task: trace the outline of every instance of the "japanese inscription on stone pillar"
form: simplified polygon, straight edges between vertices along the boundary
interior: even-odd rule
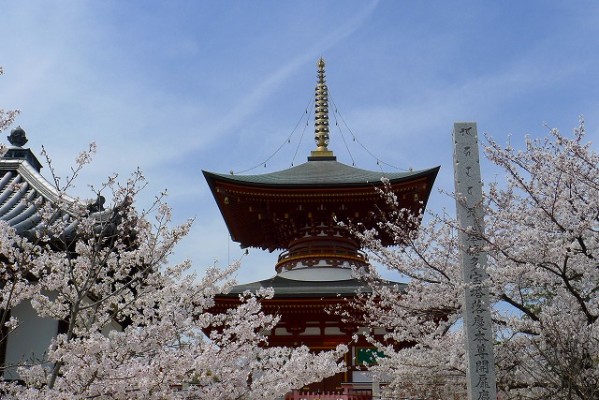
[[[453,138],[454,142],[454,164],[457,216],[460,228],[459,239],[464,282],[465,286],[463,315],[468,363],[467,383],[468,385],[468,400],[493,400],[497,399],[493,347],[493,337],[488,288],[486,284],[487,277],[486,268],[486,255],[482,250],[483,243],[482,236],[484,232],[482,200],[482,186],[479,159],[477,128],[475,122],[461,122],[454,124]]]

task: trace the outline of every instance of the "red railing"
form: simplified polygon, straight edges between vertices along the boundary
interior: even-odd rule
[[[315,392],[296,390],[285,395],[285,400],[372,400],[372,394],[371,390],[363,390],[348,388],[344,388],[343,390],[319,392]]]

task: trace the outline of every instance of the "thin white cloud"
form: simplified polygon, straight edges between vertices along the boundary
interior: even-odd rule
[[[424,3],[340,1],[336,2],[262,2],[227,4],[184,1],[173,3],[72,2],[59,0],[54,2],[6,2],[2,7],[0,57],[6,73],[0,80],[0,107],[22,109],[18,122],[28,133],[33,151],[45,143],[57,163],[58,172],[67,171],[76,154],[92,140],[98,143],[97,161],[83,176],[77,194],[89,193],[84,183],[100,181],[114,170],[124,176],[138,165],[147,172],[150,185],[146,198],[167,187],[172,194],[176,218],[197,217],[197,225],[176,257],[195,257],[202,266],[226,252],[226,229],[199,170],[217,168],[222,171],[258,164],[264,154],[271,154],[292,128],[314,87],[316,58],[323,56],[328,60],[329,86],[342,115],[366,146],[385,161],[402,168],[424,168],[443,164],[437,186],[451,186],[449,134],[454,120],[470,119],[479,121],[479,131],[490,131],[497,135],[534,130],[544,121],[566,130],[575,125],[577,114],[586,113],[589,130],[598,137],[599,125],[593,120],[599,96],[599,46],[596,17],[599,8],[588,1],[579,9],[550,1],[537,9],[524,4],[517,14],[509,4]],[[256,250],[246,260],[267,276],[273,272],[272,254],[254,258]],[[363,154],[357,159],[359,167],[377,169],[376,161]],[[331,142],[339,158],[348,162],[342,143],[334,135]],[[311,144],[311,127],[307,127],[304,142]],[[308,150],[301,150],[295,161],[304,160]],[[289,165],[290,158],[275,165]]]
[[[376,7],[378,1],[368,3],[370,4],[349,20],[334,29],[330,32],[325,33],[324,37],[318,42],[302,50],[300,54],[290,60],[268,75],[268,77],[257,85],[234,106],[232,110],[223,116],[221,123],[215,127],[217,132],[232,132],[249,117],[255,118],[255,111],[262,108],[266,100],[274,91],[280,88],[282,84],[290,75],[301,67],[311,62],[315,65],[319,56],[324,54],[329,49],[348,37],[360,27],[368,18]]]

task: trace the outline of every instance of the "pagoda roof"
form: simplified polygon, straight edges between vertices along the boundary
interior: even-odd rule
[[[299,229],[314,224],[336,225],[332,215],[339,221],[354,220],[370,227],[375,225],[376,221],[371,214],[386,207],[384,199],[375,189],[384,187],[383,178],[388,179],[391,189],[398,197],[401,207],[409,208],[416,212],[426,204],[439,167],[417,171],[392,173],[360,169],[332,160],[311,160],[303,164],[281,171],[259,175],[240,175],[220,174],[203,171],[233,240],[240,243],[242,247],[255,247],[269,250],[286,249],[291,241],[301,235]],[[392,238],[383,237],[385,244],[393,244]]]
[[[382,178],[388,179],[391,183],[405,181],[428,175],[436,175],[439,167],[419,171],[399,172],[388,172],[367,170],[358,168],[341,163],[333,159],[311,160],[300,165],[276,172],[256,175],[242,175],[222,174],[202,171],[212,188],[214,180],[220,180],[245,186],[290,188],[295,187],[299,188],[314,187],[360,187],[378,185],[382,184]]]
[[[338,162],[332,150],[328,149],[329,139],[328,90],[325,80],[324,59],[318,61],[318,81],[315,89],[314,108],[314,136],[316,149],[311,152],[307,162],[290,168],[270,173],[254,175],[241,175],[203,172],[231,235],[232,240],[238,242],[243,247],[257,247],[271,251],[288,248],[291,242],[302,237],[320,235],[317,230],[327,229],[326,235],[336,235],[331,232],[339,227],[338,222],[352,221],[363,224],[366,228],[375,227],[377,222],[374,215],[378,210],[387,211],[390,207],[375,188],[383,188],[388,180],[390,190],[396,195],[400,206],[416,213],[426,206],[439,167],[416,171],[398,172],[389,172],[366,170]],[[394,244],[393,238],[382,235],[384,245]]]
[[[261,289],[273,288],[275,299],[290,298],[326,298],[351,297],[355,296],[359,293],[371,293],[371,289],[363,281],[356,278],[332,281],[312,281],[288,279],[276,274],[276,276],[260,281],[235,286],[226,294],[218,295],[218,297],[237,297],[247,291],[255,293]],[[397,285],[403,287],[407,284],[388,281],[387,285]]]

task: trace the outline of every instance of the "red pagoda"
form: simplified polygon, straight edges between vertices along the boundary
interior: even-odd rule
[[[376,189],[384,186],[383,177],[403,207],[416,211],[425,206],[439,168],[411,172],[387,173],[360,169],[340,163],[328,148],[329,140],[328,95],[325,80],[325,63],[321,58],[318,63],[318,80],[315,92],[315,136],[316,148],[305,163],[282,171],[257,175],[220,174],[203,171],[233,240],[239,243],[242,248],[252,247],[281,252],[275,267],[276,275],[270,279],[236,286],[227,294],[217,296],[215,311],[223,311],[238,304],[238,296],[246,290],[255,291],[261,288],[274,288],[274,297],[261,303],[265,312],[280,315],[280,322],[269,334],[269,346],[294,346],[305,345],[314,351],[333,349],[339,344],[347,344],[350,349],[345,361],[349,367],[347,371],[306,388],[303,393],[289,394],[287,398],[315,399],[326,393],[337,393],[339,399],[372,399],[372,378],[361,366],[371,350],[366,342],[352,341],[352,336],[360,330],[369,327],[361,327],[329,312],[330,309],[366,290],[364,283],[353,277],[351,269],[369,266],[366,254],[360,250],[360,245],[338,221],[352,221],[368,228],[375,225],[375,211],[387,207]],[[382,238],[389,245],[393,244],[391,238]]]

